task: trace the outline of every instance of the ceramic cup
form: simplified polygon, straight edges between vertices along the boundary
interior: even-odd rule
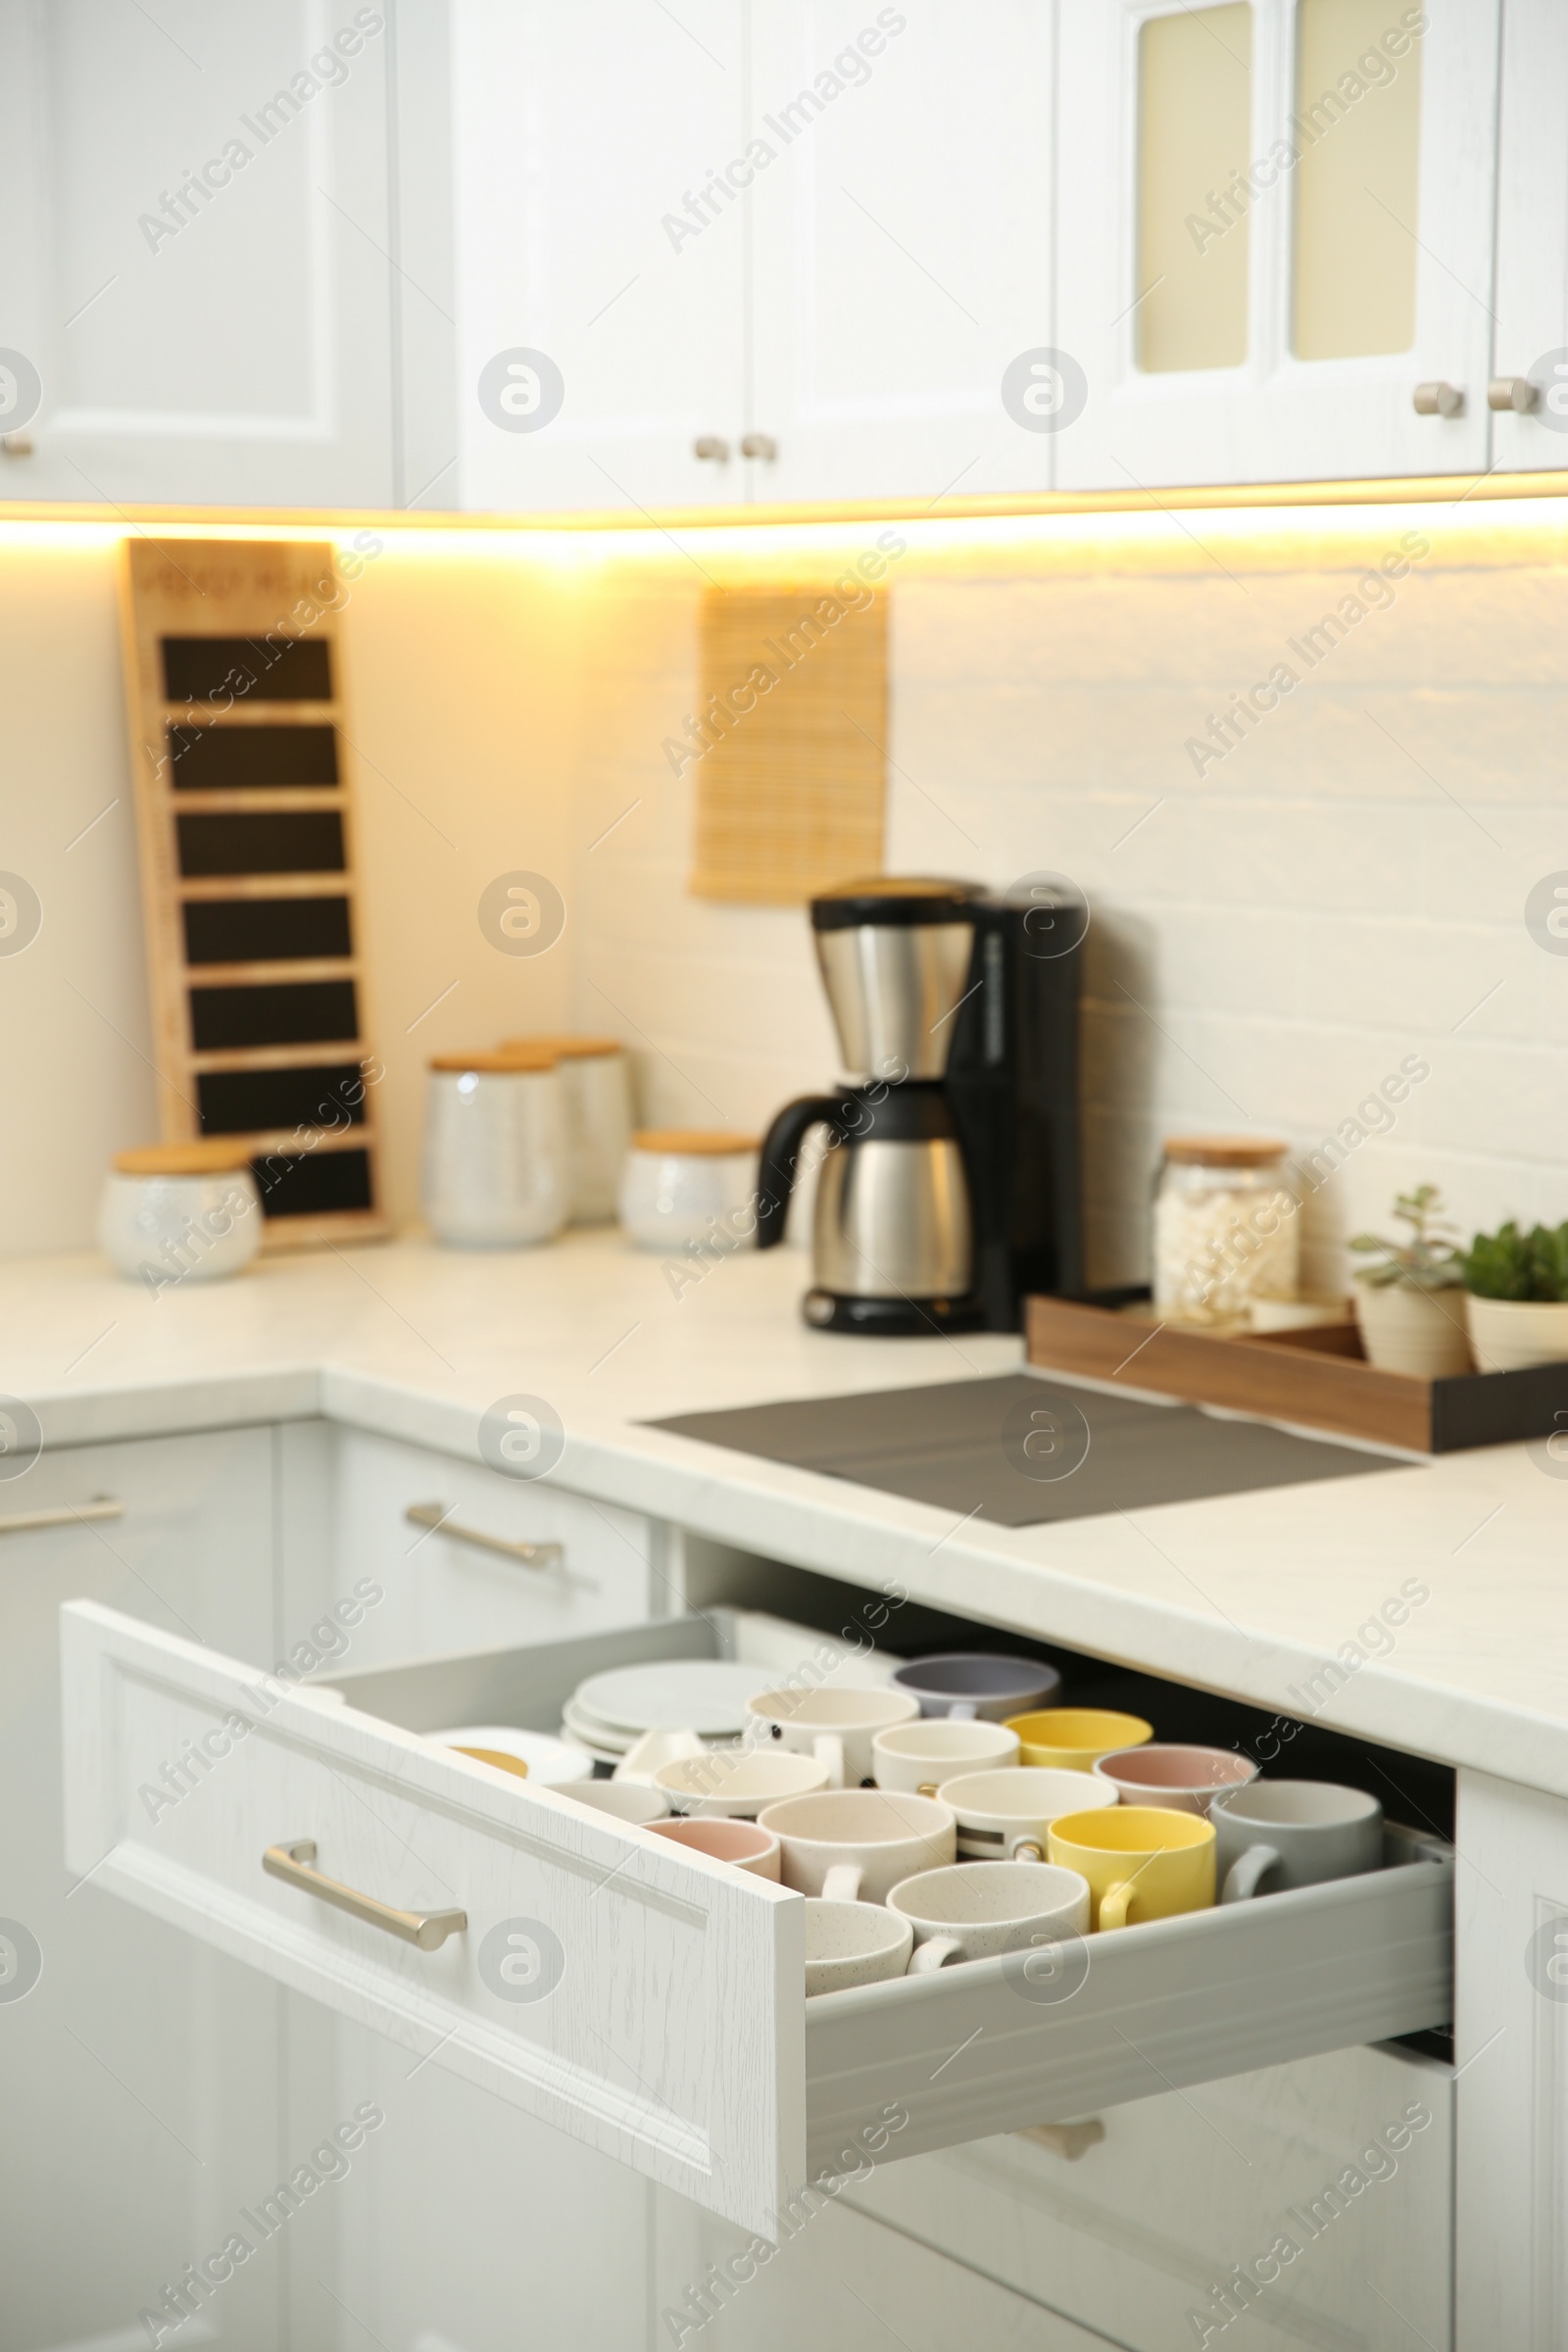
[[[130,1281],[144,1282],[157,1294],[171,1282],[218,1279],[239,1272],[262,1248],[264,1221],[257,1187],[244,1152],[232,1145],[200,1141],[184,1146],[146,1147],[118,1152],[100,1198],[97,1236],[100,1248],[116,1271]]]
[[[562,1086],[569,1222],[604,1223],[615,1217],[617,1189],[633,1130],[631,1078],[628,1054],[617,1039],[583,1035],[564,1034],[505,1040],[499,1052],[507,1055],[549,1052],[557,1057]]]
[[[1051,1706],[1061,1687],[1061,1675],[1041,1661],[985,1653],[952,1652],[920,1657],[894,1671],[891,1685],[917,1696],[923,1716],[1001,1722],[1011,1715]]]
[[[595,1780],[571,1786],[567,1791],[572,1800],[616,1819],[643,1827],[667,1819],[669,1809],[662,1792],[654,1788],[632,1781]]]
[[[873,1768],[872,1742],[877,1733],[919,1716],[919,1701],[910,1693],[886,1688],[851,1689],[823,1688],[811,1690],[776,1690],[763,1691],[747,1702],[751,1742],[762,1747],[771,1742],[791,1752],[813,1754],[826,1766],[831,1788],[855,1788],[871,1779]]]
[[[780,1878],[780,1839],[752,1822],[727,1819],[683,1819],[648,1824],[650,1834],[776,1883]]]
[[[1071,1708],[1034,1712],[1009,1718],[1007,1726],[1018,1733],[1021,1744],[1020,1761],[1026,1766],[1090,1772],[1097,1761],[1110,1752],[1147,1743],[1153,1739],[1153,1728],[1140,1718],[1112,1711]]]
[[[956,1850],[954,1814],[944,1802],[923,1796],[867,1789],[830,1789],[770,1804],[758,1823],[777,1836],[783,1849],[782,1884],[835,1901],[884,1902],[891,1887],[916,1873],[954,1862]]]
[[[786,1797],[809,1794],[828,1787],[828,1767],[815,1757],[788,1752],[712,1749],[696,1756],[671,1760],[656,1769],[652,1780],[675,1813],[693,1817],[755,1819],[765,1807]]]
[[[1060,1817],[1049,1831],[1050,1861],[1080,1873],[1090,1883],[1094,1928],[1103,1931],[1206,1908],[1216,1899],[1215,1832],[1212,1822],[1182,1811],[1118,1805]]]
[[[867,1903],[808,1898],[805,1909],[806,1989],[808,1997],[903,1976],[909,1960],[913,1932],[908,1922],[887,1909]]]
[[[936,1795],[948,1778],[1016,1765],[1019,1753],[1018,1736],[1000,1723],[933,1720],[898,1725],[876,1734],[872,1741],[872,1776],[879,1788]]]
[[[535,1244],[552,1238],[564,1224],[567,1206],[562,1093],[554,1057],[535,1056],[525,1065],[517,1056],[493,1054],[436,1057],[429,1064],[423,1178],[423,1208],[432,1236],[447,1246],[484,1248]]]
[[[593,1759],[578,1745],[542,1733],[511,1726],[478,1724],[443,1730],[424,1735],[432,1740],[531,1780],[535,1786],[559,1786],[587,1783],[593,1776]]]
[[[1304,1781],[1261,1780],[1251,1786],[1225,1792],[1215,1798],[1210,1816],[1218,1840],[1217,1856],[1223,1903],[1360,1874],[1382,1867],[1383,1818],[1380,1801],[1364,1791],[1337,1785]]]
[[[741,1247],[756,1230],[757,1141],[738,1134],[697,1130],[644,1130],[634,1134],[618,1186],[618,1216],[629,1239],[639,1247],[662,1251],[706,1241]]]
[[[1221,1789],[1244,1787],[1256,1779],[1259,1768],[1255,1761],[1234,1750],[1154,1741],[1147,1745],[1118,1750],[1097,1760],[1091,1777],[1106,1781],[1124,1804],[1187,1811],[1206,1816]]]
[[[1116,1803],[1115,1789],[1072,1772],[1024,1766],[1008,1770],[980,1772],[950,1779],[941,1785],[941,1799],[956,1815],[957,1856],[970,1860],[1021,1860],[1043,1865],[1048,1858],[1048,1833],[1053,1822],[1062,1816]]]
[[[1087,1880],[1075,1870],[1033,1861],[997,1863],[982,1867],[965,1864],[925,1872],[896,1885],[887,1898],[887,1909],[909,1922],[916,1946],[907,1971],[912,1975],[934,1972],[951,1962],[975,1960],[1089,1933],[1092,1897]]]

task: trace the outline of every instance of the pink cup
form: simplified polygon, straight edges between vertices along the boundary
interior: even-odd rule
[[[647,1825],[651,1834],[775,1882],[780,1878],[780,1844],[776,1836],[752,1822],[723,1818],[683,1818]]]
[[[1120,1802],[1131,1805],[1185,1811],[1206,1818],[1215,1796],[1224,1790],[1246,1786],[1258,1776],[1258,1764],[1234,1749],[1157,1742],[1108,1753],[1093,1765],[1093,1776],[1112,1785]]]

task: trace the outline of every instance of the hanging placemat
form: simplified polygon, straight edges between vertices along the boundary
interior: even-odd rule
[[[680,772],[695,773],[696,796],[692,895],[725,901],[797,905],[835,882],[881,871],[883,860],[887,707],[887,596],[856,581],[829,583],[714,588],[705,592],[702,618],[702,704],[670,757]]]
[[[163,1141],[223,1136],[243,1141],[261,1192],[270,1249],[384,1234],[376,1183],[375,1084],[382,1070],[368,1047],[337,614],[345,594],[328,544],[131,540],[125,547],[122,614],[127,699]]]

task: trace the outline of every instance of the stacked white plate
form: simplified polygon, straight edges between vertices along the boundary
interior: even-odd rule
[[[615,1766],[648,1732],[691,1730],[710,1745],[727,1744],[741,1737],[747,1729],[746,1700],[767,1686],[767,1670],[724,1660],[671,1659],[613,1669],[585,1679],[564,1709],[564,1727],[568,1736],[604,1763]]]

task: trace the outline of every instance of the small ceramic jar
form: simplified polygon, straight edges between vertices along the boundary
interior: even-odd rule
[[[742,1247],[756,1232],[757,1140],[723,1131],[686,1130],[646,1130],[635,1133],[619,1185],[620,1223],[636,1246],[652,1250],[679,1249],[710,1241],[721,1250]]]
[[[429,1065],[422,1201],[430,1231],[439,1242],[456,1247],[514,1247],[546,1242],[560,1231],[567,1212],[565,1140],[561,1084],[554,1054],[541,1050],[523,1057],[519,1053],[437,1056]]]
[[[615,1218],[618,1184],[634,1127],[630,1060],[619,1041],[610,1038],[562,1034],[538,1038],[506,1040],[499,1051],[506,1055],[551,1053],[557,1057],[562,1083],[567,1167],[568,1220],[573,1223],[604,1223]]]
[[[144,1281],[157,1295],[172,1282],[212,1280],[239,1272],[262,1248],[265,1219],[244,1146],[211,1139],[184,1144],[145,1147],[117,1153],[100,1198],[98,1245],[115,1269],[126,1279]]]

